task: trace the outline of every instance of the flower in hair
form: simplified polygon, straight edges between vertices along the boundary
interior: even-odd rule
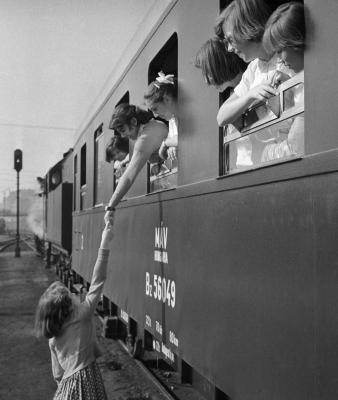
[[[159,83],[170,84],[174,85],[174,75],[172,74],[165,75],[162,70],[158,74],[158,78],[157,76],[156,81]],[[158,88],[159,88],[159,85],[156,85],[156,82],[154,85]]]

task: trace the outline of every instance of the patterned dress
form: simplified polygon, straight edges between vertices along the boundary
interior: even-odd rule
[[[100,370],[95,360],[93,363],[82,369],[76,372],[68,378],[62,379],[54,396],[53,400],[107,400],[107,396],[105,390]]]

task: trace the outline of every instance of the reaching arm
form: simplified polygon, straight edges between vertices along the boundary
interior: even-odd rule
[[[223,104],[220,108],[217,117],[217,121],[219,126],[223,126],[233,122],[237,120],[243,112],[244,112],[248,109],[250,105],[256,101],[264,101],[277,94],[276,90],[272,88],[270,84],[265,83],[257,86],[248,91],[245,95],[239,97],[234,92]]]
[[[107,269],[109,254],[109,247],[113,236],[112,232],[112,228],[108,223],[102,233],[101,243],[99,250],[97,259],[93,271],[92,278],[89,291],[86,296],[85,301],[89,307],[90,311],[94,312],[100,299],[103,289],[104,284],[106,279]]]
[[[115,207],[121,200],[131,187],[137,176],[145,164],[149,157],[150,157],[151,153],[145,152],[141,150],[134,150],[133,156],[120,180],[109,203],[110,207]]]
[[[166,125],[159,121],[150,121],[145,128],[135,144],[133,155],[123,175],[120,179],[116,188],[109,202],[109,206],[112,208],[116,207],[121,200],[131,187],[137,176],[147,161],[154,152],[158,150],[162,142],[167,137],[168,131]],[[112,212],[107,211],[104,218],[107,223],[111,220]]]

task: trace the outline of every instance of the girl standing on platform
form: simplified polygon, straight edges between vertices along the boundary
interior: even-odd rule
[[[113,238],[111,227],[108,223],[103,231],[97,259],[93,272],[90,288],[82,304],[60,281],[52,283],[42,295],[37,306],[35,326],[37,335],[49,339],[49,344],[51,355],[53,377],[59,385],[54,396],[54,400],[106,400],[107,398],[100,370],[95,360],[101,354],[96,340],[95,329],[93,318],[95,310],[100,299],[106,277],[110,242]]]

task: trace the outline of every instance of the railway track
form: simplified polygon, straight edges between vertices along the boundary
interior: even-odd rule
[[[11,238],[0,243],[0,253],[13,251],[15,250],[16,242],[16,238]],[[31,237],[27,236],[28,237],[22,237],[19,242],[20,244],[20,249],[23,251],[36,251],[36,250],[32,241]]]

